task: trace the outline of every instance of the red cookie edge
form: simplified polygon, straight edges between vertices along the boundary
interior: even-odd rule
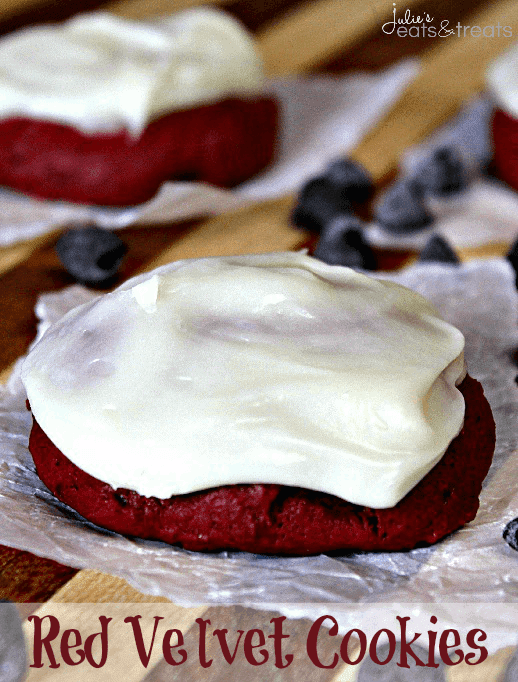
[[[241,550],[257,553],[284,555],[304,555],[351,550],[383,551],[404,550],[432,544],[472,520],[477,512],[482,484],[491,464],[495,443],[495,426],[490,407],[479,382],[467,376],[459,388],[465,398],[466,408],[464,426],[435,467],[392,509],[373,509],[349,503],[334,496],[300,488],[267,484],[230,485],[164,499],[148,498],[130,490],[117,489],[85,473],[60,452],[34,419],[29,446],[40,478],[54,495],[91,522],[121,534],[162,541],[196,551]]]

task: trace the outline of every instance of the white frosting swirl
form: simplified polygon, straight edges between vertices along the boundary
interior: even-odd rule
[[[7,36],[0,43],[0,117],[25,116],[72,125],[86,133],[111,132],[124,128],[134,135],[141,133],[149,121],[165,113],[217,100],[225,96],[257,92],[263,86],[263,68],[252,39],[238,22],[223,12],[205,7],[190,10],[151,22],[135,22],[102,12],[80,15],[63,24],[32,27]]]
[[[486,78],[489,89],[495,98],[499,106],[511,116],[518,119],[518,44],[514,44],[494,61],[489,67]]]
[[[464,376],[463,334],[440,318],[434,308],[419,295],[397,284],[372,279],[347,268],[329,266],[301,253],[273,254],[180,261],[133,279],[93,303],[76,308],[50,329],[31,351],[23,367],[23,377],[34,416],[57,447],[80,468],[107,483],[161,498],[231,483],[277,483],[320,490],[356,503],[377,508],[393,506],[435,465],[463,425],[464,400],[456,385]]]

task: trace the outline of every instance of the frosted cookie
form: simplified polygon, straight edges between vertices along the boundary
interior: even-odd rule
[[[131,205],[149,200],[166,179],[193,179],[226,187],[234,186],[260,171],[273,157],[277,124],[277,103],[263,94],[264,82],[262,63],[252,39],[234,19],[216,9],[198,8],[152,22],[133,22],[101,12],[77,16],[63,24],[32,27],[3,38],[0,44],[0,183],[36,197],[102,205]]]
[[[462,333],[441,319],[427,300],[401,286],[369,278],[347,268],[329,266],[300,253],[179,261],[132,280],[93,303],[75,309],[52,327],[32,350],[23,366],[23,378],[35,421],[30,446],[40,477],[59,498],[99,525],[131,535],[164,540],[194,550],[236,549],[277,554],[302,554],[345,549],[405,549],[435,541],[475,517],[480,488],[490,464],[494,446],[494,423],[480,385],[465,373]]]

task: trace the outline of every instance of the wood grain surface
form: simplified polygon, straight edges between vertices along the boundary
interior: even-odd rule
[[[388,66],[402,56],[415,55],[423,59],[420,75],[387,116],[359,145],[352,155],[366,165],[375,178],[379,189],[393,174],[403,151],[426,136],[459,109],[463,102],[482,88],[486,65],[510,43],[509,39],[462,38],[399,40],[381,33],[381,25],[391,17],[392,2],[352,0],[220,0],[216,3],[238,17],[255,33],[270,75],[291,75],[321,72],[341,73],[356,68],[376,69]],[[196,617],[202,617],[232,632],[261,626],[265,631],[277,613],[234,606],[187,609],[138,593],[122,580],[93,571],[72,569],[12,548],[0,547],[0,598],[18,602],[21,616],[59,614],[62,626],[91,628],[107,603],[122,618],[137,612],[150,617],[159,613],[186,633],[187,643],[197,637]],[[141,229],[129,228],[120,233],[130,250],[118,280],[179,258],[299,248],[311,243],[310,236],[291,227],[288,220],[294,197],[288,196],[210,219]],[[176,669],[166,664],[161,654],[152,657],[148,669],[127,663],[133,654],[123,634],[114,641],[113,665],[100,676],[82,668],[31,669],[28,680],[119,680],[124,669],[124,679],[148,682],[202,680],[302,680],[354,682],[358,672],[355,666],[338,666],[334,670],[309,667],[303,652],[310,622],[302,619],[289,622],[290,643],[300,654],[298,663],[283,670],[253,668],[240,655],[231,669],[214,650],[214,638],[207,653],[214,656],[214,665],[202,671],[195,659]],[[25,351],[35,332],[34,305],[39,292],[57,290],[73,282],[60,266],[54,248],[57,233],[0,250],[0,338],[0,370],[4,379],[11,365]],[[147,17],[205,3],[194,0],[113,0],[106,2],[92,0],[58,3],[47,0],[10,0],[0,7],[0,34],[39,21],[57,21],[78,12],[100,7],[131,18]],[[506,0],[487,2],[472,0],[461,3],[408,1],[404,4],[416,14],[425,11],[463,26],[509,24],[518,35],[518,2]],[[501,680],[513,649],[504,649],[476,669],[463,664],[447,670],[447,679],[452,682],[488,682]],[[413,252],[378,251],[380,268],[390,269],[411,261]],[[460,254],[466,259],[505,254],[509,244],[491,244],[484,248],[466,249]],[[331,656],[336,647],[330,638],[320,641],[322,656]],[[28,620],[24,624],[28,641],[32,631]]]

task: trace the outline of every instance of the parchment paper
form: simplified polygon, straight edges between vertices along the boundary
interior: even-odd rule
[[[153,225],[218,213],[234,209],[253,201],[275,197],[297,190],[304,180],[323,169],[327,162],[350,151],[366,133],[390,108],[415,76],[418,70],[418,61],[409,58],[380,73],[354,73],[344,76],[326,76],[277,80],[267,84],[267,88],[278,98],[281,110],[279,142],[275,163],[262,174],[233,190],[225,190],[201,183],[165,183],[155,198],[144,204],[132,208],[114,209],[31,199],[7,190],[0,191],[0,246],[15,243],[73,223],[91,221],[102,227],[116,229],[131,225]]]
[[[383,605],[406,602],[427,602],[435,605],[462,601],[468,609],[470,603],[499,602],[499,608],[489,610],[490,616],[515,642],[516,624],[510,629],[509,607],[518,602],[518,554],[501,539],[505,523],[518,515],[518,390],[514,380],[517,370],[510,357],[518,344],[517,305],[514,274],[506,261],[494,259],[456,267],[440,265],[418,265],[389,277],[425,294],[466,336],[466,356],[470,373],[482,382],[497,423],[497,446],[494,461],[482,494],[480,510],[475,521],[433,547],[397,553],[349,553],[342,556],[319,556],[307,558],[275,558],[236,552],[208,555],[180,550],[161,543],[128,539],[92,526],[56,500],[36,476],[26,444],[31,421],[24,405],[25,396],[16,370],[8,385],[0,393],[0,544],[28,550],[72,566],[94,568],[123,577],[144,593],[166,596],[182,605],[204,603],[269,605],[276,608],[282,603],[296,615],[316,604],[332,604],[346,619]],[[60,316],[67,308],[92,298],[92,293],[78,286],[43,297],[37,311],[46,320]],[[355,611],[353,604],[364,605]]]

